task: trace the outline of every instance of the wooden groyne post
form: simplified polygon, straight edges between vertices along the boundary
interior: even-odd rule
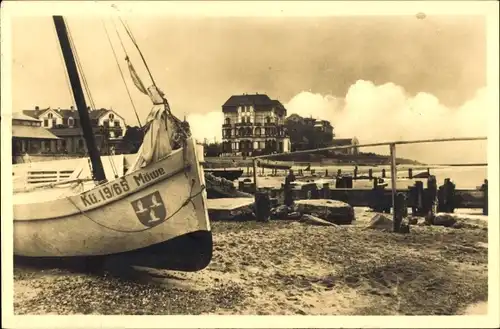
[[[484,202],[483,211],[483,215],[488,215],[488,179],[485,179],[484,182],[481,187],[480,190],[482,190],[484,194]]]
[[[254,192],[255,194],[258,190],[257,185],[257,159],[254,158],[252,162],[253,168],[253,178]]]
[[[330,199],[330,188],[329,183],[324,183],[323,185],[322,192],[323,196],[321,197],[324,199]]]
[[[396,194],[397,188],[396,183],[397,179],[396,158],[396,147],[394,143],[393,143],[389,145],[390,147],[391,173],[391,184],[392,194],[393,216],[393,231],[398,233],[399,229],[399,225],[397,219],[397,213],[395,208]]]

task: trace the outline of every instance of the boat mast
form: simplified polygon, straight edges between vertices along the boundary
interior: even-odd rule
[[[67,28],[63,16],[53,16],[54,23],[68,74],[74,98],[79,114],[82,129],[84,137],[89,154],[92,166],[92,172],[94,180],[101,182],[106,180],[105,174],[101,160],[99,151],[96,146],[90,119],[79,75],[75,61],[73,51],[68,37]]]

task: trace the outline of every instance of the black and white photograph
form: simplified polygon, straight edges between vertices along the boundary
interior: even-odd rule
[[[112,326],[108,316],[140,315],[144,317],[117,317],[115,327],[360,327],[498,327],[498,233],[498,3],[490,1],[403,2],[279,1],[220,2],[6,1],[2,4],[1,138],[2,146],[2,315],[7,327]],[[188,315],[180,323],[145,316]],[[41,315],[57,316],[48,322],[36,319]]]

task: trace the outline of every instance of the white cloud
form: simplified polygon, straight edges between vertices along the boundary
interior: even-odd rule
[[[415,95],[408,95],[403,87],[390,83],[376,85],[369,81],[359,80],[350,87],[345,97],[318,94],[307,91],[300,92],[284,104],[288,111],[288,115],[294,113],[304,116],[329,120],[334,126],[337,137],[350,137],[355,136],[363,143],[400,140],[474,136],[487,136],[488,107],[486,89],[478,90],[474,98],[457,108],[449,108],[440,103],[434,95],[422,92]],[[429,162],[486,162],[486,142],[459,142],[457,143],[447,143],[412,145],[398,147],[396,155]],[[221,141],[221,127],[223,120],[222,110],[205,114],[193,114],[187,117],[195,138]],[[387,147],[362,150],[387,154]]]

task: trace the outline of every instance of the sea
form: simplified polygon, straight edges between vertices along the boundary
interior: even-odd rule
[[[407,180],[408,174],[408,168],[413,168],[413,175],[426,172],[429,167],[430,174],[436,176],[438,186],[443,185],[445,178],[450,178],[457,188],[462,189],[475,189],[483,184],[484,180],[488,178],[488,166],[481,166],[476,166],[397,166],[398,180],[402,186],[413,185],[413,181]],[[339,168],[344,174],[352,175],[353,171],[353,166],[311,166],[311,169],[315,169],[318,173],[327,170],[329,171],[329,176],[335,175]],[[375,177],[381,177],[383,168],[386,172],[386,180],[390,178],[390,166],[384,166],[375,167],[367,166],[360,166],[358,169],[358,175],[367,175],[368,169],[371,168]],[[271,179],[261,179],[261,184],[272,186],[280,186],[284,179],[276,177],[278,181],[274,184],[269,181]],[[293,166],[295,174],[300,169],[305,169],[301,166]],[[266,174],[270,174],[272,170],[266,169]],[[320,178],[317,183],[324,182]],[[285,171],[280,172],[285,176]],[[419,179],[424,181],[427,179]],[[367,182],[368,186],[372,186]]]

